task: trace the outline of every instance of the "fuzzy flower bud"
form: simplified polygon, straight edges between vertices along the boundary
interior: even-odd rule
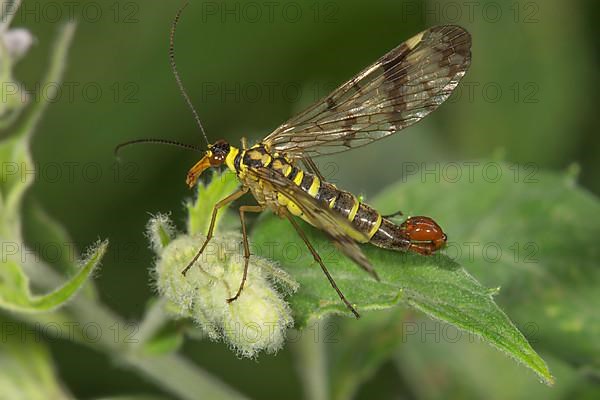
[[[184,277],[181,272],[193,258],[206,239],[203,235],[180,235],[169,243],[162,251],[155,267],[155,277],[158,292],[172,303],[172,308],[180,316],[193,318],[212,340],[222,340],[230,345],[242,357],[252,357],[262,350],[272,354],[282,347],[287,327],[292,327],[293,319],[289,307],[271,281],[275,280],[284,287],[295,289],[297,284],[271,262],[253,254],[250,259],[247,279],[243,291],[238,299],[230,303],[225,300],[234,296],[238,289],[243,275],[244,261],[240,235],[236,233],[226,233],[213,237],[203,254]],[[149,227],[171,226],[163,220],[162,222],[149,223]],[[159,238],[155,238],[152,243],[160,242]]]

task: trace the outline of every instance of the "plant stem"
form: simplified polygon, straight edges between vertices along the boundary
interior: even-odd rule
[[[51,53],[51,57],[48,70],[40,86],[45,90],[43,98],[45,100],[33,102],[28,115],[24,122],[17,130],[17,136],[26,138],[25,142],[28,143],[34,133],[35,129],[45,110],[49,103],[49,99],[56,98],[56,93],[59,89],[57,83],[60,83],[66,66],[67,53],[75,33],[76,26],[76,22],[68,22],[63,26]]]
[[[170,319],[164,309],[166,303],[165,299],[161,297],[152,303],[146,313],[142,321],[139,325],[139,328],[136,335],[138,341],[132,346],[139,350],[161,327],[167,323]]]
[[[296,358],[296,364],[305,392],[305,397],[310,400],[325,400],[329,398],[329,395],[326,348],[322,339],[324,333],[322,328],[325,326],[326,318],[322,318],[318,320],[312,320],[307,323],[307,328],[297,335],[302,335],[299,341],[294,344],[294,351]]]
[[[135,344],[138,340],[133,333],[132,326],[107,308],[79,293],[73,301],[69,303],[61,310],[71,318],[70,324],[80,332],[71,338],[96,350],[100,350],[127,366],[139,371],[148,377],[155,383],[177,396],[184,399],[208,398],[213,399],[244,399],[245,397],[212,375],[177,354],[159,355],[148,355],[136,350]],[[59,275],[48,266],[39,262],[34,264],[27,264],[25,267],[33,283],[39,286],[44,286],[61,281]],[[94,327],[92,339],[90,332],[86,332],[86,327]]]

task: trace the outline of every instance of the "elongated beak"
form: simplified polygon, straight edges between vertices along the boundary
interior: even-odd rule
[[[207,154],[188,171],[186,179],[186,182],[189,188],[193,188],[199,178],[205,170],[211,167],[209,158],[209,154]]]

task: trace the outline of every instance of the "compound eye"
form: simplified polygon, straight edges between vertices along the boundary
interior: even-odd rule
[[[207,154],[209,162],[211,166],[218,166],[223,164],[229,152],[230,148],[228,143],[224,140],[219,140],[209,147]]]
[[[229,151],[229,145],[226,141],[222,140],[216,142],[212,149],[215,154],[222,154],[226,155]]]

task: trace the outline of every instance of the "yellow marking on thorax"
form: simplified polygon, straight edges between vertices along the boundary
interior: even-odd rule
[[[377,220],[372,229],[369,231],[368,236],[369,240],[373,237],[378,230],[381,225],[382,221],[382,217],[380,213],[378,213]]]
[[[308,194],[314,198],[317,194],[319,190],[320,186],[320,180],[317,176],[313,176],[313,180],[310,187],[308,191]]]
[[[272,161],[272,157],[267,153],[266,153],[262,156],[261,161],[261,162],[265,167],[269,165]]]
[[[244,176],[247,171],[247,167],[244,162],[244,158],[248,150],[242,150],[240,154],[240,171]]]
[[[257,148],[261,148],[261,144],[257,144],[247,151],[244,153],[249,156],[251,160],[260,161],[262,165],[262,166],[266,167],[271,164],[272,159],[271,155],[265,151],[264,153],[261,151],[256,150]]]
[[[230,150],[226,158],[225,162],[227,166],[231,171],[236,172],[237,172],[235,168],[235,159],[239,152],[239,149],[235,147],[231,146],[230,145]]]
[[[247,153],[253,161],[254,160],[259,160],[262,158],[262,154],[259,152],[254,150],[254,148],[252,149],[250,149]]]
[[[273,162],[271,166],[274,169],[281,172],[285,177],[288,177],[292,170],[292,166],[288,164],[281,160],[276,158]]]

